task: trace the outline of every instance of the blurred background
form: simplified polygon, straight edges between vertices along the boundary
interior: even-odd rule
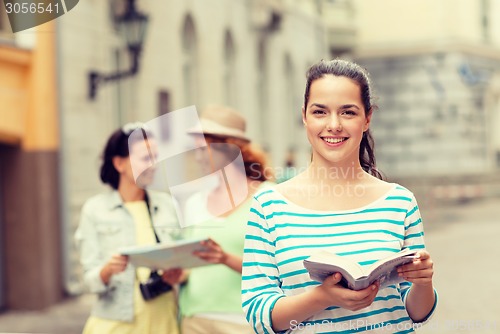
[[[0,310],[0,331],[79,333],[90,309],[91,297],[84,295],[79,262],[73,239],[83,201],[104,189],[98,178],[99,155],[110,132],[128,122],[149,120],[194,104],[198,112],[211,103],[234,106],[248,118],[249,135],[268,152],[279,181],[306,167],[310,156],[309,145],[302,129],[301,114],[306,69],[321,59],[343,58],[357,61],[371,73],[379,108],[372,121],[378,164],[388,179],[410,188],[419,200],[426,229],[428,248],[436,263],[436,285],[440,293],[440,308],[424,332],[500,332],[500,308],[495,298],[500,292],[497,281],[500,272],[496,239],[500,232],[497,214],[500,200],[500,0],[84,0],[55,20],[14,34],[2,3],[0,9]],[[184,124],[167,124],[162,139],[168,142],[179,131],[185,131]],[[174,142],[181,149],[186,143]]]

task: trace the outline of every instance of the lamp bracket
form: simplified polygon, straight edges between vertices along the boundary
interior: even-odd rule
[[[89,71],[89,97],[92,101],[96,98],[98,86],[101,84],[111,81],[120,80],[134,75],[138,72],[139,64],[139,60],[140,48],[128,48],[132,59],[131,67],[127,70],[121,71],[109,74],[103,74],[96,71]]]

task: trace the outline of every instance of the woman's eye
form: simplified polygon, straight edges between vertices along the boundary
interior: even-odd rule
[[[347,111],[343,111],[342,114],[350,116],[354,116],[358,114],[355,111],[351,110],[345,110]]]
[[[315,114],[322,115],[320,114],[324,114],[327,113],[323,110],[313,110],[312,113]]]

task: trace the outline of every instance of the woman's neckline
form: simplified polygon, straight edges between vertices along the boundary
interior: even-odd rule
[[[127,201],[123,202],[125,206],[126,205],[134,205],[145,204],[145,200],[134,200],[130,201]]]
[[[276,193],[280,197],[288,204],[296,207],[303,211],[307,211],[312,213],[325,214],[339,214],[357,212],[365,210],[384,200],[388,197],[390,193],[394,191],[398,184],[394,183],[388,183],[392,186],[388,190],[378,197],[372,201],[366,204],[359,207],[349,209],[327,210],[323,210],[308,208],[293,201],[288,198],[278,190],[276,186],[272,187],[272,191]]]
[[[253,190],[249,188],[249,193],[246,199],[240,203],[234,208],[227,213],[219,215],[213,215],[210,211],[208,207],[208,197],[211,191],[207,190],[199,194],[202,196],[202,201],[204,204],[202,208],[206,215],[210,216],[212,220],[213,219],[221,221],[241,210],[245,208],[245,203],[249,202],[250,199],[261,189],[266,185],[273,184],[266,180],[259,183]]]

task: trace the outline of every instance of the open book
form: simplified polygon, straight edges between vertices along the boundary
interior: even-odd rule
[[[118,253],[129,256],[129,262],[138,267],[147,267],[154,270],[158,269],[179,268],[191,268],[212,264],[199,258],[192,253],[195,251],[201,251],[205,249],[200,243],[201,241],[209,239],[192,239],[190,240],[183,240],[166,243],[160,243],[152,245],[140,246],[132,246],[120,249]]]
[[[418,250],[412,250],[405,248],[399,252],[376,262],[368,266],[362,266],[346,258],[327,251],[322,251],[311,256],[304,260],[304,267],[308,270],[311,279],[321,282],[334,273],[339,272],[342,276],[341,285],[353,290],[362,290],[379,279],[381,287],[398,283],[404,280],[403,278],[398,276],[397,267],[413,261]]]

